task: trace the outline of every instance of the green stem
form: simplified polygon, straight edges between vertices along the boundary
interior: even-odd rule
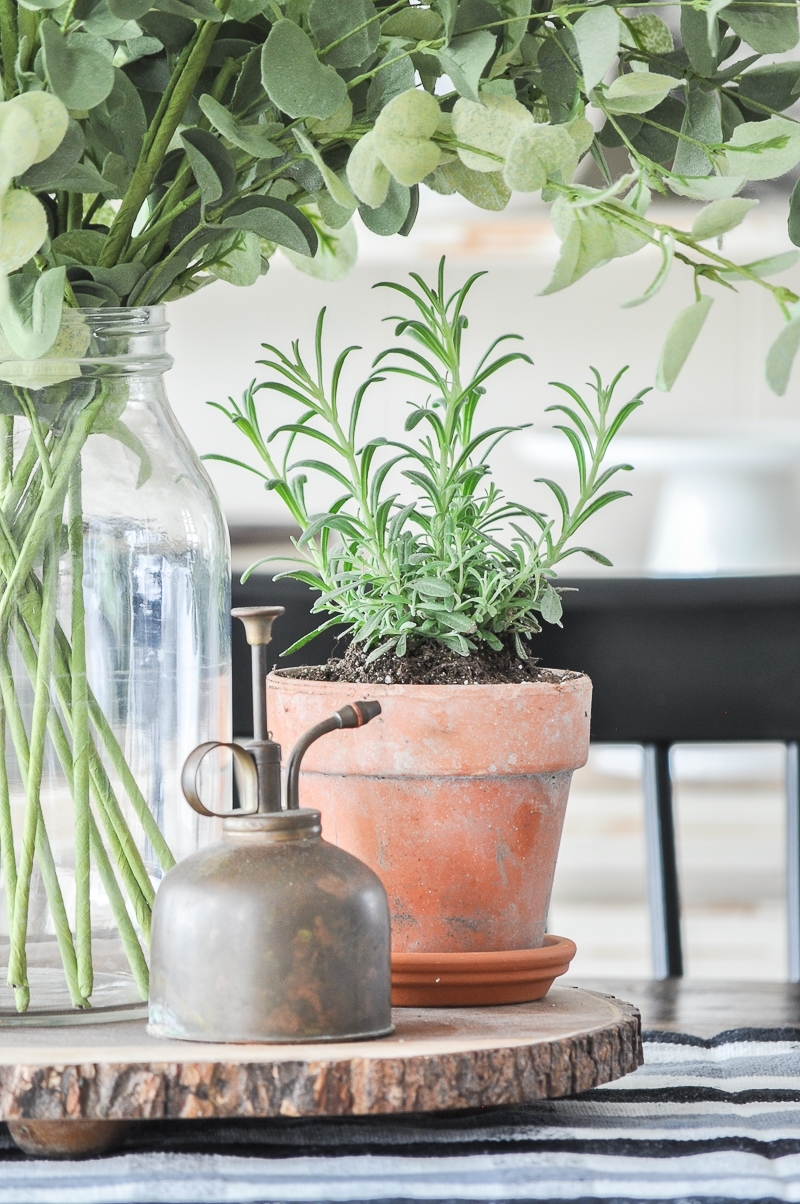
[[[35,442],[31,433],[13,474],[8,491],[8,497],[4,499],[4,511],[9,522],[13,517],[14,513],[23,496],[37,465],[37,454]],[[8,449],[6,444],[3,451],[7,454]]]
[[[13,452],[14,418],[9,415],[0,415],[0,497],[4,500],[6,492],[10,485],[13,477]]]
[[[53,919],[61,957],[71,1001],[74,1007],[87,1008],[89,1004],[78,983],[78,966],[68,916],[58,878],[55,862],[46,829],[40,805],[36,835],[36,854],[47,896],[50,913]]]
[[[13,910],[17,879],[17,871],[12,820],[6,756],[6,717],[4,704],[0,694],[0,782],[0,852],[5,889],[7,914],[9,931],[13,928]]]
[[[17,19],[17,7],[13,0],[0,0],[0,46],[2,50],[4,99],[8,101],[18,92],[15,67],[18,51],[19,41]]]
[[[90,741],[85,639],[85,615],[83,591],[83,525],[81,471],[79,463],[73,473],[70,485],[70,507],[68,537],[71,562],[72,597],[71,602],[71,699],[72,719],[73,795],[75,814],[75,844],[76,932],[78,979],[81,991],[86,998],[92,995],[93,983],[91,938],[89,817],[90,811],[90,772],[89,763]]]
[[[143,932],[149,933],[150,909],[129,866],[124,863],[124,851],[107,813],[114,807],[120,809],[94,746],[90,744],[90,764],[95,794],[111,846],[123,877],[137,919],[143,916]],[[64,727],[56,710],[51,708],[48,727],[49,734],[71,792],[74,797],[74,774],[72,752]],[[69,691],[63,687],[69,676],[68,662],[60,662],[57,647],[54,651],[54,675],[59,703],[68,724],[71,720]],[[20,622],[15,626],[15,636],[29,676],[34,680],[36,675],[36,652],[24,624]],[[128,926],[119,932],[133,973],[142,956],[141,948],[132,926]],[[27,745],[23,722],[14,696],[11,708],[12,715],[16,715],[17,759],[27,774]],[[13,692],[13,681],[8,667],[5,678],[0,677],[4,690],[6,680],[10,681],[10,687]],[[88,825],[91,831],[92,816],[90,812]],[[0,674],[4,664],[0,659]]]
[[[127,191],[107,237],[100,259],[100,266],[112,266],[121,260],[136,219],[150,192],[161,164],[196,87],[221,26],[221,22],[201,22],[190,46],[185,62],[177,65],[164,98],[163,114],[154,121],[152,138],[147,138]],[[224,16],[231,0],[217,0],[217,7]]]
[[[50,682],[58,571],[56,551],[51,542],[45,550],[42,595],[42,613],[27,772],[24,824],[18,877],[14,905],[14,922],[11,934],[8,974],[10,984],[17,988],[27,989],[26,946],[31,879],[40,813],[40,797],[48,716],[50,708]]]
[[[66,437],[51,485],[45,487],[19,553],[17,561],[0,599],[0,634],[7,626],[12,609],[25,585],[46,538],[54,514],[61,514],[71,474],[97,414],[106,400],[105,388],[101,388],[96,398],[79,415],[70,434]]]
[[[107,854],[102,842],[94,817],[90,814],[89,819],[91,850],[112,909],[120,936],[126,949],[129,963],[141,998],[146,999],[148,994],[149,980],[148,968],[128,913]]]

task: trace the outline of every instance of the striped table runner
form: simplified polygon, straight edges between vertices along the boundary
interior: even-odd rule
[[[619,1082],[571,1099],[512,1109],[376,1119],[328,1120],[145,1122],[138,1124],[122,1153],[78,1164],[25,1160],[4,1133],[0,1157],[0,1204],[310,1204],[319,1201],[494,1201],[605,1201],[609,1204],[669,1200],[723,1204],[728,1201],[800,1201],[800,1029],[738,1029],[708,1040],[666,1033],[645,1034],[645,1066]]]

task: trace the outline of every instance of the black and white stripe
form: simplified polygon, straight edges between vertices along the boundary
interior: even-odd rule
[[[708,1040],[665,1033],[646,1034],[644,1067],[621,1081],[568,1100],[552,1101],[520,1108],[420,1116],[331,1120],[147,1122],[137,1125],[123,1153],[83,1163],[50,1163],[25,1160],[6,1139],[0,1150],[0,1204],[272,1204],[309,1204],[313,1201],[432,1201],[460,1204],[470,1201],[600,1201],[611,1204],[672,1200],[685,1204],[800,1200],[800,1029],[767,1030],[739,1029]]]

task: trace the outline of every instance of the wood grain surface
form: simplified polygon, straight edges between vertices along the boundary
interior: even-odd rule
[[[571,987],[555,987],[541,1002],[469,1009],[396,1009],[394,1036],[378,1041],[329,1045],[217,1045],[159,1040],[148,1035],[141,1021],[57,1029],[0,1029],[0,1119],[147,1119],[174,1117],[332,1116],[416,1112],[511,1104],[567,1096],[622,1077],[642,1063],[639,1011],[618,999]]]

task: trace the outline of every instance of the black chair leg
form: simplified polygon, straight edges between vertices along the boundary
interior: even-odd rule
[[[670,746],[666,744],[652,744],[644,746],[644,788],[648,883],[652,944],[653,976],[657,979],[683,976],[683,961],[680,925],[680,907],[669,757]]]
[[[800,982],[800,747],[797,742],[790,742],[787,746],[786,779],[787,825],[787,854],[786,877],[788,957],[788,978],[790,982]]]

